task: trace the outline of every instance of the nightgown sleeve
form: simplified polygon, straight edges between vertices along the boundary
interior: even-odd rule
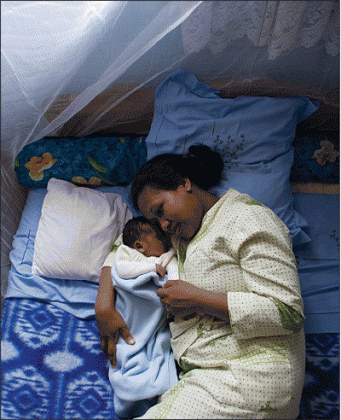
[[[291,239],[287,227],[268,207],[260,206],[245,206],[243,211],[239,214],[233,240],[235,254],[238,258],[243,274],[243,278],[248,292],[228,292],[228,306],[232,331],[236,338],[244,339],[263,336],[272,336],[293,334],[299,332],[303,327],[304,320],[303,305],[295,257],[293,253]]]

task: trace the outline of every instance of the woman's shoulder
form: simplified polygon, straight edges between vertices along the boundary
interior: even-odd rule
[[[282,231],[286,234],[289,232],[287,227],[283,221],[274,213],[274,211],[257,200],[246,194],[239,193],[238,191],[230,189],[221,198],[226,199],[223,203],[226,218],[221,220],[227,220],[228,214],[230,218],[226,223],[231,224],[232,218],[236,230],[240,233],[240,229],[246,232],[265,231],[273,229],[277,231]]]
[[[255,226],[260,223],[263,224],[268,222],[277,225],[282,226],[283,222],[278,217],[271,209],[247,194],[241,193],[233,189],[230,189],[221,195],[216,208],[207,220],[209,224],[214,220],[214,223],[218,229],[218,224],[223,230],[223,226],[229,226],[230,229],[233,224],[236,227],[245,224],[254,224]]]
[[[230,188],[220,196],[220,200],[219,201],[225,205],[236,205],[240,203],[242,204],[251,205],[257,205],[265,207],[265,206],[258,201],[254,199],[249,195],[244,193],[240,193],[240,192],[234,189]]]
[[[271,209],[252,197],[247,194],[241,193],[231,188],[221,195],[218,202],[218,206],[217,210],[221,210],[223,212],[230,213],[230,214],[235,212],[237,215],[245,212],[250,213],[259,213],[257,212],[265,213],[274,214]]]
[[[245,210],[250,206],[256,206],[265,207],[259,202],[247,194],[243,194],[231,188],[220,196],[217,202],[210,210],[207,214],[206,220],[209,222],[214,219],[217,221],[219,219],[229,219],[238,215]]]

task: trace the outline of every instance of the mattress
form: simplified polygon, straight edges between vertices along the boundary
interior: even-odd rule
[[[2,418],[73,419],[105,418],[110,419],[118,418],[113,407],[113,392],[108,379],[106,356],[102,353],[95,318],[94,305],[99,285],[90,282],[43,278],[31,274],[34,242],[46,189],[37,189],[29,192],[18,230],[14,238],[8,287],[2,321],[2,368],[1,372],[2,402]],[[309,243],[294,248],[305,307],[306,322],[305,326],[307,358],[307,366],[300,418],[338,418],[339,412],[338,396],[339,392],[339,340],[339,195],[294,194],[296,209],[309,221],[306,231],[313,240]],[[101,187],[102,192],[120,193],[135,216],[136,214],[130,201],[129,188],[119,187]]]

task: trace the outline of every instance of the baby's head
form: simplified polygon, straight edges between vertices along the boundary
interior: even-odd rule
[[[157,257],[168,251],[171,246],[170,239],[155,222],[151,221],[141,216],[129,220],[126,224],[123,231],[123,244],[140,252],[148,257],[153,256]]]

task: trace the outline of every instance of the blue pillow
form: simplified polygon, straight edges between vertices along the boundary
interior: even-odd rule
[[[50,178],[56,178],[79,184],[84,184],[93,186],[108,185],[128,185],[135,173],[146,161],[147,150],[144,137],[131,138],[127,137],[99,137],[95,138],[83,137],[74,139],[68,138],[50,138],[46,137],[25,146],[16,157],[15,164],[15,169],[18,177],[19,183],[29,188],[45,188]]]
[[[213,190],[221,194],[229,188],[233,188],[243,193],[247,193],[273,210],[288,226],[294,245],[309,242],[310,238],[301,229],[308,224],[293,208],[293,198],[290,188],[290,172],[294,155],[292,144],[295,135],[296,125],[318,109],[318,104],[302,97],[290,98],[248,97],[243,96],[232,99],[221,98],[220,92],[198,81],[192,73],[179,69],[166,78],[158,87],[155,93],[154,116],[150,132],[146,139],[148,160],[161,153],[186,153],[191,145],[204,144],[220,152],[225,164],[221,183]]]

